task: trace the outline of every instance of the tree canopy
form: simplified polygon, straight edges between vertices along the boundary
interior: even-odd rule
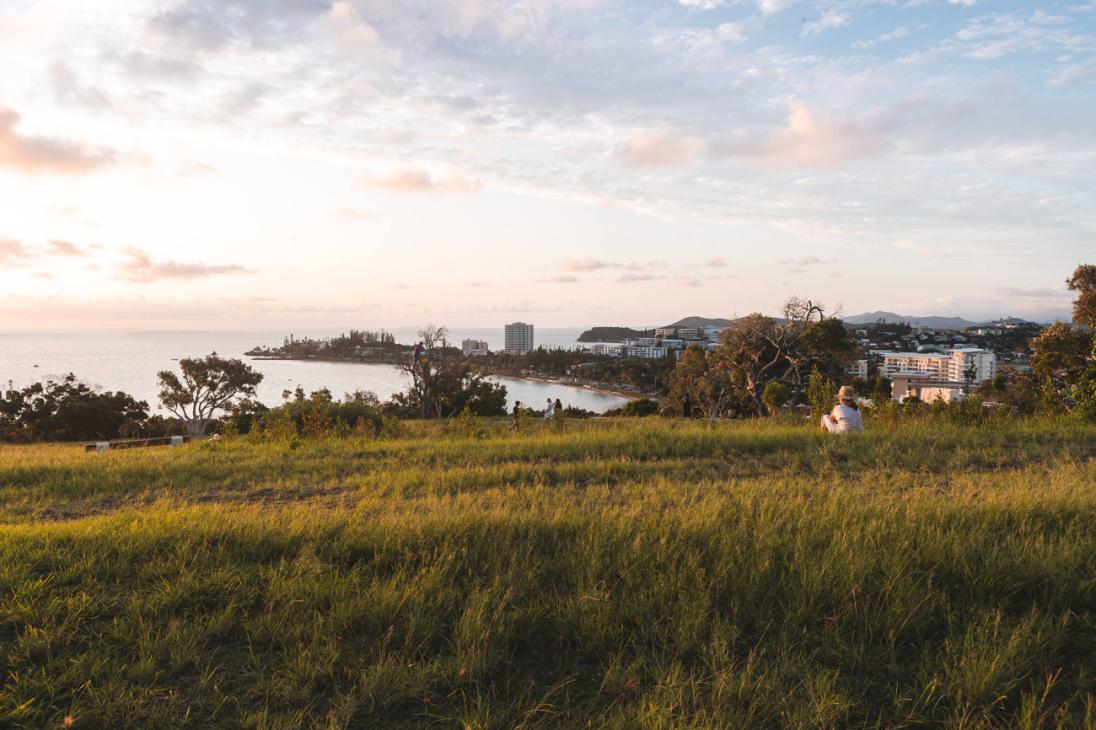
[[[20,442],[49,441],[101,440],[139,434],[147,425],[149,418],[148,404],[122,392],[98,392],[79,380],[71,373],[60,380],[49,380],[18,389],[9,386],[0,396],[0,440]]]
[[[257,386],[264,376],[240,360],[220,358],[215,352],[203,358],[184,358],[179,361],[181,376],[171,371],[162,371],[157,375],[160,386],[160,402],[168,410],[186,423],[188,432],[193,435],[204,435],[216,411],[230,409],[237,399],[254,397]]]

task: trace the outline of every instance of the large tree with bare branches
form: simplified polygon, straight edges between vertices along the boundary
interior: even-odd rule
[[[417,333],[420,341],[407,362],[399,366],[410,377],[412,385],[407,393],[394,395],[393,400],[419,412],[422,418],[447,418],[455,415],[466,407],[478,415],[501,415],[505,413],[506,394],[505,387],[487,380],[486,374],[474,368],[472,363],[457,349],[448,345],[446,327],[430,324],[419,329]]]
[[[756,313],[740,319],[722,333],[720,346],[708,353],[697,352],[684,355],[672,379],[671,398],[675,392],[687,394],[713,417],[728,411],[748,412],[763,416],[767,411],[761,396],[769,382],[783,382],[794,395],[802,392],[811,371],[815,367],[835,377],[839,376],[855,351],[841,321],[827,315],[824,306],[809,300],[790,298],[777,319]]]

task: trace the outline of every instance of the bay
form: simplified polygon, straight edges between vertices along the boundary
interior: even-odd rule
[[[282,402],[282,391],[302,387],[307,393],[327,386],[336,396],[362,389],[374,392],[382,401],[407,388],[406,377],[396,368],[389,365],[252,359],[242,354],[256,345],[279,346],[285,333],[266,331],[228,332],[179,332],[128,331],[122,332],[74,332],[70,333],[0,332],[0,386],[22,386],[72,372],[82,381],[103,390],[122,390],[158,410],[156,375],[161,370],[177,368],[178,359],[216,352],[225,357],[241,357],[265,376],[258,390],[258,399],[270,407]],[[507,388],[509,410],[515,400],[540,408],[548,398],[599,413],[628,402],[620,396],[572,386],[504,377],[493,377]],[[450,341],[458,345],[464,337],[487,340],[493,349],[501,348],[502,329],[452,329]],[[579,328],[537,331],[539,345],[573,348]],[[414,329],[391,329],[398,342],[414,343]],[[331,337],[340,331],[294,333],[296,337]]]

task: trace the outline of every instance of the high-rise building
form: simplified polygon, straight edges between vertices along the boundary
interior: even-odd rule
[[[515,323],[505,325],[504,332],[504,348],[506,352],[519,354],[530,352],[534,347],[534,325],[516,321]]]

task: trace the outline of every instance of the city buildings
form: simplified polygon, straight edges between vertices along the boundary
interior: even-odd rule
[[[534,349],[534,325],[522,322],[515,322],[504,326],[504,348],[507,353],[516,354],[521,354],[529,352]]]
[[[945,352],[935,353],[893,352],[883,353],[883,372],[892,382],[892,396],[901,401],[914,397],[927,402],[938,400],[949,402],[965,398],[969,387],[990,380],[996,374],[996,357],[994,353],[980,348],[960,347]]]
[[[990,379],[996,374],[996,357],[994,353],[980,348],[962,347],[939,353],[897,352],[883,353],[883,370],[885,375],[892,379],[898,375],[909,375],[948,381],[976,384]]]
[[[469,339],[463,339],[461,347],[462,353],[465,357],[484,356],[489,355],[489,349],[488,344],[485,340]]]

